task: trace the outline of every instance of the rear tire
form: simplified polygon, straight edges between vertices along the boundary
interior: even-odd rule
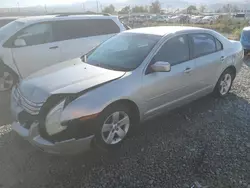
[[[101,113],[97,120],[97,130],[95,136],[95,145],[99,148],[105,151],[110,151],[114,150],[119,149],[122,144],[129,134],[132,128],[133,123],[132,120],[132,115],[130,110],[126,105],[120,104],[116,104],[108,107]]]
[[[0,92],[8,91],[12,89],[12,88],[17,82],[18,78],[16,74],[9,68],[5,66],[0,65]]]
[[[235,74],[229,67],[228,69],[227,69],[223,72],[216,85],[213,92],[214,96],[219,97],[223,97],[227,95],[231,89],[232,85],[233,82],[236,75]]]
[[[249,52],[248,50],[244,50],[244,56],[247,56]]]

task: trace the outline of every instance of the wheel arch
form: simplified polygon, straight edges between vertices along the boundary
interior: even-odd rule
[[[16,79],[19,79],[18,72],[17,74],[16,70],[12,70],[14,69],[4,63],[4,62],[0,57],[0,67],[3,67],[8,69],[12,71],[11,72],[15,75]]]
[[[235,66],[233,65],[228,66],[225,70],[224,70],[222,74],[227,70],[231,70],[233,74],[234,77],[232,78],[235,79],[237,71]]]
[[[140,111],[137,105],[134,101],[127,99],[121,99],[114,101],[105,108],[104,110],[108,108],[110,108],[118,104],[121,104],[129,107],[129,109],[133,112],[130,114],[133,114],[133,117],[131,118],[135,118],[133,120],[135,123],[136,124],[140,122]]]

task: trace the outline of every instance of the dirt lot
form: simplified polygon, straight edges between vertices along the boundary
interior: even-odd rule
[[[9,188],[57,188],[61,187],[68,188],[86,187],[97,188],[109,187],[113,188],[126,187],[173,187],[190,188],[196,183],[196,187],[199,187],[198,183],[204,186],[219,188],[225,187],[250,188],[250,90],[250,68],[245,65],[235,82],[232,90],[229,96],[223,99],[218,99],[208,96],[174,111],[167,115],[155,119],[141,125],[141,131],[128,139],[119,152],[108,155],[101,155],[94,151],[75,157],[63,157],[51,156],[36,150],[28,143],[20,138],[12,131],[9,125],[0,126],[0,187]],[[0,115],[1,124],[6,124],[10,121],[8,107],[7,95],[0,97],[1,106]]]

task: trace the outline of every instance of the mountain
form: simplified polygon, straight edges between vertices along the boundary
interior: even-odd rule
[[[31,14],[45,13],[52,12],[77,12],[92,11],[97,12],[95,11],[101,12],[104,8],[104,7],[108,6],[112,3],[116,8],[116,10],[119,10],[126,6],[130,5],[132,7],[137,5],[148,6],[155,0],[87,0],[82,2],[69,4],[67,5],[64,4],[60,5],[43,6],[39,6],[27,7],[21,8],[21,12],[25,12]],[[205,5],[207,8],[207,10],[217,10],[217,9],[222,7],[226,4],[232,4],[237,5],[240,9],[244,9],[246,7],[250,4],[250,0],[220,0],[216,1],[206,0],[160,0],[161,5],[163,9],[170,9],[185,8],[190,5],[200,6],[201,5]],[[0,13],[3,12],[17,12],[20,10],[17,8],[1,9],[0,7]]]
[[[226,4],[233,4],[238,6],[243,7],[250,4],[250,0],[219,0],[215,1],[207,0],[159,0],[162,6],[162,8],[184,8],[190,5],[201,6],[199,5],[204,5],[208,7],[208,8],[212,7],[215,8],[219,8],[215,6],[217,6],[221,7]],[[122,1],[116,0],[98,0],[102,6],[103,7],[113,4],[118,9],[128,5],[132,6],[141,5],[146,6],[151,4],[154,0],[125,0],[121,2]],[[93,1],[94,1],[95,6],[96,8],[96,1],[94,0],[87,0],[85,3],[87,8],[88,7],[87,5],[91,5],[91,1],[93,5]]]

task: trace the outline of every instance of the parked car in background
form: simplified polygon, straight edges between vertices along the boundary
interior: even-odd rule
[[[179,23],[181,19],[181,16],[173,16],[169,18],[168,21],[170,23]]]
[[[95,144],[109,151],[119,146],[133,129],[141,122],[196,99],[213,92],[217,96],[225,96],[229,91],[236,75],[239,71],[243,62],[243,50],[240,42],[230,41],[220,34],[214,31],[200,28],[186,27],[152,27],[126,31],[115,36],[103,43],[86,57],[76,59],[49,67],[32,75],[21,82],[17,87],[13,88],[11,102],[11,109],[14,120],[12,126],[13,130],[39,148],[46,152],[60,154],[74,154],[90,148],[91,144]]]
[[[241,34],[240,41],[244,49],[244,54],[247,55],[250,51],[250,27],[247,27],[243,28],[243,30]]]
[[[213,24],[214,20],[215,21],[213,16],[204,16],[206,17],[202,18],[200,22],[203,24]]]
[[[11,22],[16,20],[17,19],[19,18],[17,17],[0,17],[0,28],[6,25]]]
[[[157,21],[157,15],[152,15],[150,21],[155,22],[153,21]]]
[[[92,15],[78,15],[62,14],[60,15],[52,15],[32,17],[21,18],[6,25],[0,29],[0,91],[10,90],[20,77],[22,79],[45,67],[64,61],[84,55],[103,42],[112,36],[127,29],[124,26],[116,16]]]
[[[189,23],[190,21],[190,16],[188,15],[183,15],[185,14],[181,15],[180,16],[180,21],[179,22],[183,24]]]
[[[158,15],[153,17],[154,21],[159,22],[166,22],[166,17],[162,15]]]
[[[188,21],[192,24],[197,24],[201,23],[201,21],[203,17],[201,16],[191,16],[190,21]]]

